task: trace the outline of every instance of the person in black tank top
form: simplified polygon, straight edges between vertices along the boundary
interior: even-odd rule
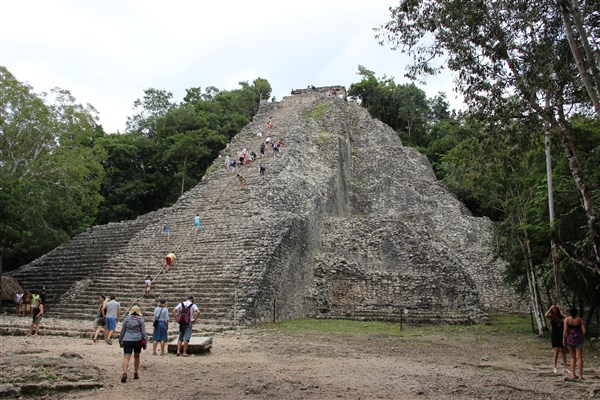
[[[544,316],[550,320],[551,324],[551,342],[553,349],[553,372],[558,374],[557,363],[559,353],[562,353],[563,366],[566,372],[568,373],[566,358],[566,349],[563,343],[564,319],[566,316],[559,307],[558,305],[553,305]]]
[[[42,304],[41,299],[38,298],[32,310],[33,312],[33,319],[29,329],[29,335],[38,335],[43,313],[44,313],[44,308]]]

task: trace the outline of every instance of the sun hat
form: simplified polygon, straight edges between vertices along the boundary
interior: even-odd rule
[[[142,313],[140,307],[136,305],[133,305],[131,309],[129,314],[132,315],[132,314],[136,314],[140,316],[142,315]]]

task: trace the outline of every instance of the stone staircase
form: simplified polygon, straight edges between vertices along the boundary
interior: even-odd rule
[[[165,208],[131,221],[95,227],[30,264],[9,273],[27,288],[47,287],[49,317],[93,319],[99,294],[115,294],[126,312],[132,304],[140,304],[148,321],[159,297],[166,297],[170,309],[192,293],[200,308],[204,326],[225,328],[258,322],[304,317],[398,320],[400,309],[409,309],[409,320],[460,323],[485,320],[485,309],[500,308],[515,298],[500,282],[502,264],[494,260],[490,252],[491,222],[469,216],[462,205],[436,181],[428,161],[414,150],[403,147],[394,131],[369,116],[367,111],[340,98],[308,93],[285,98],[280,103],[263,103],[253,122],[236,135],[209,169],[201,183],[184,194],[172,207]],[[235,158],[243,146],[257,153],[261,141],[256,135],[259,123],[265,129],[264,137],[285,138],[285,147],[278,158],[268,146],[263,162],[267,168],[266,176],[258,175],[258,160],[235,171],[246,178],[246,187],[240,187],[236,177],[222,166],[225,155]],[[177,253],[178,263],[166,274],[163,268],[164,256],[171,251]],[[143,281],[148,274],[156,278],[151,293],[143,296]],[[193,233],[193,218],[198,212],[203,224],[199,234]],[[166,243],[161,235],[165,222],[171,227],[171,241]],[[274,129],[265,128],[268,117],[273,117]]]
[[[236,172],[244,176],[247,182],[245,188],[241,188],[236,177],[222,167],[222,161],[227,153],[234,158],[243,146],[257,152],[261,142],[256,135],[257,125],[261,124],[265,130],[264,137],[279,138],[299,127],[296,102],[289,102],[290,107],[279,103],[266,103],[248,126],[234,138],[199,185],[182,196],[174,206],[163,209],[132,221],[95,227],[45,256],[9,274],[28,288],[46,286],[49,297],[47,308],[49,315],[66,318],[91,318],[95,312],[98,296],[115,294],[125,310],[135,303],[147,311],[152,310],[160,297],[167,297],[171,308],[190,294],[194,294],[196,302],[201,308],[203,322],[208,325],[231,326],[238,323],[236,299],[244,294],[243,285],[262,279],[264,266],[279,251],[280,237],[289,227],[285,210],[278,210],[276,199],[285,195],[278,178],[288,163],[285,147],[280,157],[275,157],[272,150],[268,147],[261,161],[268,167],[265,177],[258,174],[258,159],[252,166],[239,168]],[[178,263],[167,274],[162,267],[164,256],[170,252],[176,252]],[[153,289],[147,296],[143,296],[143,282],[148,273],[156,279]],[[194,216],[197,212],[201,215],[202,227],[197,235],[192,232]],[[161,235],[163,223],[168,223],[172,232],[170,241],[166,243]],[[269,116],[273,116],[275,127],[268,130],[265,125]],[[276,201],[264,202],[271,198]]]

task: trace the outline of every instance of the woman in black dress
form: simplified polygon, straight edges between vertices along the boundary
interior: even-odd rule
[[[564,369],[564,370],[568,372],[566,360],[566,351],[563,342],[564,319],[566,316],[561,310],[558,305],[553,305],[544,316],[551,320],[551,339],[554,355],[553,359],[554,363],[553,373],[558,373],[557,367],[558,355],[561,351]]]

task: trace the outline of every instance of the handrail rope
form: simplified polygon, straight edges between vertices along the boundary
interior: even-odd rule
[[[226,188],[229,187],[229,182],[235,178],[235,174],[229,178],[223,186],[220,192],[216,195],[214,199],[204,211],[204,213],[207,213],[217,201]],[[188,234],[182,241],[178,247],[172,252],[176,253],[185,243],[193,231],[193,227],[192,230]],[[166,266],[166,264],[161,263],[161,267],[156,275],[152,281],[153,283],[162,273]],[[133,300],[130,308],[134,306],[143,296],[144,298],[146,293],[145,290],[141,297],[138,297]],[[253,145],[262,141],[262,136],[258,139],[254,139],[249,147]],[[240,170],[244,166],[240,165],[236,170],[236,172]]]

